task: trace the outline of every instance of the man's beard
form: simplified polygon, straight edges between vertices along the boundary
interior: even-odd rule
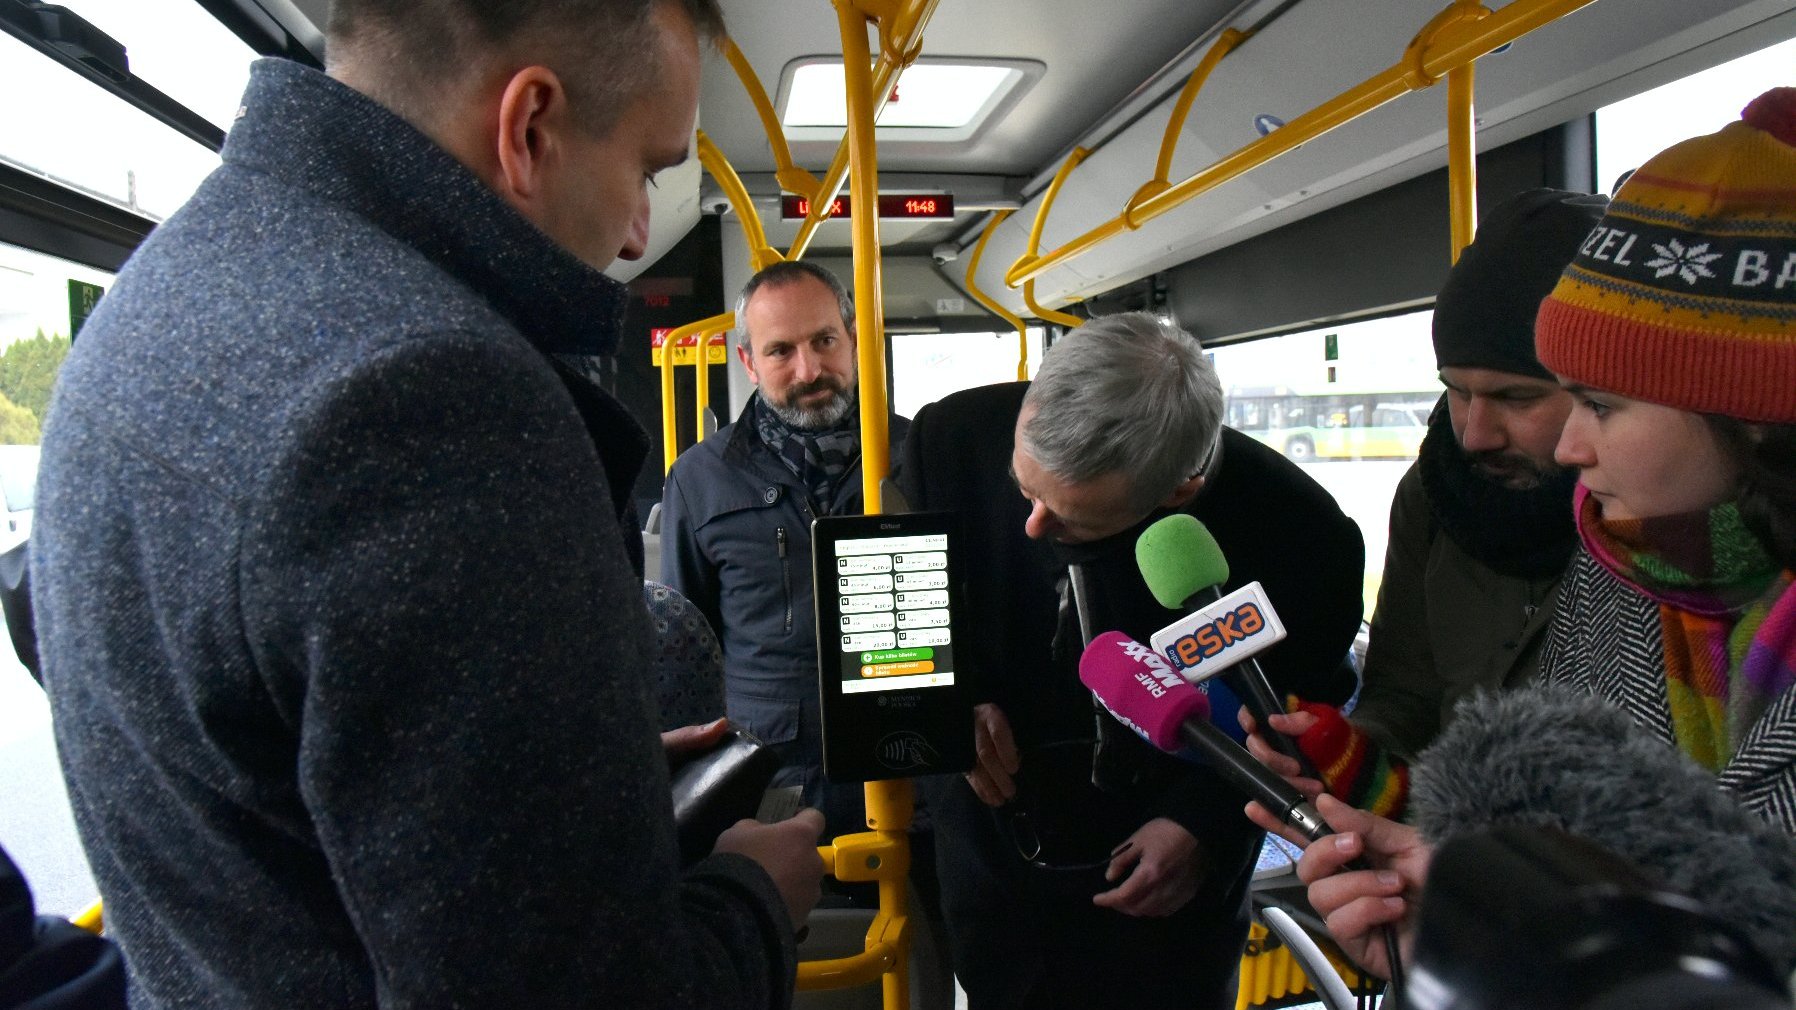
[[[839,423],[854,407],[854,397],[851,389],[845,387],[837,380],[828,376],[820,376],[814,381],[788,388],[784,403],[776,401],[771,397],[764,398],[777,417],[791,428],[814,431],[830,428]],[[835,395],[817,406],[803,406],[800,401],[804,396],[827,390]]]
[[[1527,491],[1537,489],[1542,483],[1565,470],[1556,464],[1543,466],[1525,455],[1511,452],[1491,451],[1466,454],[1467,460],[1478,474],[1487,480],[1512,491]]]

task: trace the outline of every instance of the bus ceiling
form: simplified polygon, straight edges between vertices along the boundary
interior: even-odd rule
[[[953,195],[952,219],[882,221],[882,248],[895,259],[948,261],[970,249],[993,210],[1018,210],[993,232],[974,281],[1005,308],[1028,315],[1021,290],[1004,279],[1023,252],[1047,183],[1076,146],[1092,153],[1066,180],[1042,233],[1044,254],[1116,216],[1152,174],[1170,112],[1192,70],[1221,35],[1232,27],[1249,35],[1218,63],[1194,102],[1170,168],[1178,181],[1400,61],[1411,38],[1447,4],[1439,0],[1131,0],[1128,18],[1090,0],[1033,0],[1012,3],[941,0],[925,30],[922,57],[1019,67],[1019,82],[971,132],[880,131],[882,190]],[[1477,62],[1476,89],[1480,152],[1548,130],[1616,100],[1796,34],[1792,0],[1597,0]],[[1039,277],[1035,297],[1049,307],[1089,298],[1445,166],[1445,86],[1404,96]],[[732,36],[777,109],[786,108],[796,67],[840,57],[836,21],[828,0],[769,4],[755,0],[721,0]],[[721,57],[707,61],[699,123],[742,178],[774,248],[785,249],[798,225],[780,218],[780,188],[765,131],[736,75]],[[319,60],[329,0],[198,0],[258,51]],[[648,257],[612,270],[625,280],[649,266],[707,213],[729,213],[719,189],[692,163],[658,188]],[[815,130],[790,130],[792,156],[799,166],[819,173],[836,151],[836,142]],[[807,255],[835,258],[848,256],[848,225],[831,220],[818,228]],[[933,270],[961,289],[963,264]]]
[[[1295,117],[1402,60],[1407,42],[1445,5],[1438,0],[1202,2],[1143,0],[1121,19],[1108,6],[1075,0],[1036,0],[1026,5],[942,1],[924,33],[923,56],[1039,61],[1047,71],[975,137],[952,145],[881,138],[879,157],[885,186],[909,190],[934,187],[955,193],[962,207],[952,223],[881,222],[887,254],[922,258],[946,241],[963,254],[978,237],[988,208],[1023,205],[994,235],[980,266],[978,286],[1013,311],[1024,312],[1022,293],[1004,284],[1004,274],[1023,251],[1043,189],[1073,145],[1093,146],[1091,157],[1070,175],[1045,227],[1044,252],[1115,216],[1152,172],[1170,107],[1211,40],[1230,27],[1259,29],[1218,64],[1187,120],[1172,167],[1175,181],[1256,139],[1261,129]],[[1598,0],[1477,63],[1480,150],[1514,141],[1588,114],[1598,106],[1796,33],[1789,1],[1692,4],[1684,0]],[[1399,99],[1040,278],[1037,299],[1050,307],[1105,291],[1445,165],[1444,86]],[[725,0],[733,37],[779,106],[790,65],[836,50],[831,22],[798,4],[767,5]],[[742,175],[777,247],[782,237],[771,156],[761,126],[733,73],[708,74],[701,107],[702,125]],[[801,165],[816,168],[833,153],[834,144],[795,140],[792,153]],[[825,224],[810,254],[844,253],[847,227]]]

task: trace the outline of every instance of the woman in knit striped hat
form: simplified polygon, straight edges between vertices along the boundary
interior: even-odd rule
[[[1796,564],[1796,88],[1782,88],[1755,99],[1738,123],[1674,146],[1651,159],[1627,180],[1539,310],[1535,331],[1538,357],[1576,396],[1556,457],[1580,470],[1575,516],[1582,545],[1564,584],[1542,666],[1543,681],[1574,685],[1625,710],[1641,728],[1715,773],[1717,786],[1746,810],[1796,835]],[[1377,973],[1385,967],[1376,927],[1410,922],[1433,852],[1413,827],[1321,801],[1343,844],[1309,846],[1302,864],[1311,902],[1346,951]],[[1274,817],[1252,803],[1252,819],[1291,838]],[[1353,872],[1346,863],[1358,855],[1382,872]]]
[[[1642,727],[1716,774],[1719,786],[1754,812],[1796,834],[1796,632],[1796,325],[1796,87],[1765,93],[1719,133],[1684,141],[1652,158],[1629,178],[1539,311],[1535,330],[1539,358],[1576,397],[1556,454],[1560,463],[1580,468],[1576,519],[1582,544],[1567,578],[1542,662],[1543,680],[1572,683],[1626,709]]]

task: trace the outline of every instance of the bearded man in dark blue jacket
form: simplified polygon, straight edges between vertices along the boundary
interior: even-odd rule
[[[755,734],[785,759],[775,784],[800,785],[806,802],[824,809],[830,836],[865,830],[861,785],[828,785],[823,780],[810,529],[816,516],[861,514],[863,505],[853,300],[833,273],[811,263],[796,260],[767,267],[748,280],[737,300],[738,353],[757,389],[738,419],[681,456],[667,477],[663,498],[662,580],[698,605],[717,634],[723,648],[727,712],[732,723]],[[909,427],[905,418],[891,417],[888,432],[893,459]]]
[[[730,829],[709,858],[679,870],[665,755],[646,682],[650,647],[630,489],[648,446],[640,425],[556,356],[616,353],[625,290],[597,270],[645,247],[650,177],[687,157],[697,100],[701,37],[723,31],[713,0],[336,0],[328,33],[329,75],[274,59],[257,63],[218,170],[138,251],[88,322],[61,375],[45,428],[32,563],[44,672],[75,816],[140,1007],[786,1007],[795,977],[793,932],[819,894],[818,815]]]

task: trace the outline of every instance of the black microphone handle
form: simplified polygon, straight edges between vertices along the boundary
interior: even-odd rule
[[[1220,729],[1205,720],[1185,720],[1180,726],[1181,739],[1206,758],[1210,766],[1249,797],[1268,809],[1284,823],[1295,828],[1311,841],[1332,833],[1331,829],[1302,794],[1276,773],[1262,764]]]

